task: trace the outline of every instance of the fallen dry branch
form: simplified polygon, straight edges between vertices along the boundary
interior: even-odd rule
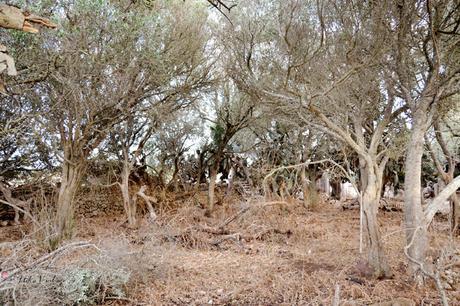
[[[241,234],[239,233],[236,233],[232,234],[226,235],[220,238],[213,241],[209,242],[211,246],[218,246],[222,243],[229,240],[232,240],[238,243],[242,242],[241,241]]]
[[[176,234],[172,235],[164,235],[161,240],[164,241],[175,242],[187,247],[191,247],[194,248],[198,246],[216,246],[227,240],[231,240],[238,241],[242,240],[247,241],[260,240],[264,240],[266,235],[273,234],[280,234],[289,236],[292,234],[292,230],[283,231],[275,228],[267,229],[260,232],[254,235],[247,235],[232,232],[226,228],[230,223],[234,222],[253,208],[263,208],[278,205],[288,204],[283,201],[273,201],[269,202],[261,203],[247,206],[241,209],[235,214],[224,221],[224,222],[217,226],[211,226],[200,224],[191,226]],[[214,235],[225,236],[218,239],[209,240],[209,235]],[[208,236],[204,235],[200,236],[199,233],[209,234]]]
[[[248,211],[251,207],[252,206],[247,206],[243,208],[234,215],[225,220],[222,224],[217,227],[221,229],[222,229],[231,223],[236,220],[242,215]]]
[[[256,240],[264,240],[267,235],[272,234],[276,234],[285,235],[289,238],[292,234],[292,231],[288,229],[289,230],[283,231],[279,230],[279,229],[274,228],[272,229],[268,229],[261,232],[253,236],[243,238],[247,241]]]
[[[11,269],[11,270],[2,271],[2,278],[0,279],[0,283],[8,280],[19,274],[29,270],[43,265],[43,264],[56,259],[60,256],[64,255],[67,251],[90,247],[98,249],[94,244],[84,241],[80,241],[76,242],[70,243],[61,247],[50,253],[45,255],[30,263],[20,268]]]
[[[264,240],[267,235],[272,234],[278,234],[285,235],[289,238],[292,234],[292,230],[282,231],[278,229],[268,229],[254,235],[244,235],[240,233],[235,233],[227,235],[219,239],[210,242],[210,245],[215,246],[217,246],[223,242],[224,242],[228,240],[232,240],[236,242],[240,242],[245,241],[247,242],[255,240]]]
[[[225,235],[230,233],[229,231],[224,229],[225,228],[220,226],[218,227],[210,227],[206,225],[198,225],[200,226],[192,227],[196,230],[212,234],[217,235]]]
[[[225,229],[229,224],[235,221],[247,212],[252,208],[262,208],[280,204],[288,204],[284,201],[273,201],[271,202],[266,202],[253,205],[249,205],[245,207],[240,210],[235,214],[227,219],[222,223],[216,227],[212,227],[205,225],[198,225],[187,229],[186,232],[190,230],[196,230],[201,231],[212,234],[219,235],[227,235],[231,233]]]
[[[192,198],[197,192],[196,190],[192,190],[179,194],[175,195],[173,201],[178,201],[190,198]]]

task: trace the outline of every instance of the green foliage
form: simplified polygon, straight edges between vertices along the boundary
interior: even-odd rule
[[[118,297],[123,297],[124,295],[123,286],[129,281],[130,275],[128,272],[122,269],[90,269],[77,267],[73,267],[64,272],[64,278],[60,292],[65,298],[65,303],[69,305],[90,305],[95,304],[107,294]]]
[[[225,128],[221,125],[218,123],[211,127],[211,135],[213,143],[216,147],[220,146],[221,142],[222,144],[224,133],[225,135]]]
[[[114,258],[105,256],[91,256],[86,264],[81,262],[67,267],[57,268],[46,267],[34,268],[21,274],[21,276],[10,283],[12,290],[0,290],[0,305],[12,305],[12,300],[15,304],[22,305],[94,305],[99,304],[107,297],[126,297],[125,288],[127,284],[131,279],[131,274],[125,266],[120,265],[118,258]]]
[[[68,271],[67,277],[64,281],[61,290],[62,294],[68,299],[71,304],[75,304],[79,305],[84,304],[92,304],[94,292],[96,291],[97,286],[97,282],[99,277],[96,272],[86,269],[82,269],[76,268]]]

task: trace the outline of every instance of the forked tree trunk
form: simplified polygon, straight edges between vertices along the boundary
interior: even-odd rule
[[[426,224],[422,206],[421,189],[421,180],[422,158],[424,150],[424,136],[427,129],[427,123],[428,121],[427,114],[421,111],[418,111],[413,114],[413,123],[410,140],[406,150],[405,173],[405,184],[404,203],[405,207],[404,211],[406,235],[406,244],[408,256],[410,256],[409,267],[411,274],[419,279],[419,284],[421,280],[419,272],[419,266],[414,261],[421,263],[425,263],[426,252],[428,245]]]
[[[74,198],[78,189],[86,164],[85,159],[71,159],[69,158],[64,160],[62,167],[61,183],[58,196],[57,205],[56,221],[57,229],[57,234],[60,239],[71,234],[73,223],[74,212],[75,210],[74,203]]]
[[[145,185],[143,185],[136,194],[135,197],[139,196],[144,200],[146,205],[149,212],[149,215],[150,221],[155,221],[157,217],[155,211],[154,211],[152,203],[156,203],[158,202],[156,197],[146,195],[145,192],[147,188]],[[137,200],[135,199],[133,201],[135,206],[136,204],[137,206]]]
[[[368,248],[368,259],[369,263],[374,270],[374,275],[377,277],[390,277],[392,274],[383,249],[377,216],[381,193],[382,176],[378,169],[378,166],[366,166],[367,171],[363,173],[365,178],[365,188],[363,192],[363,200],[364,224]]]
[[[132,168],[132,167],[127,155],[127,152],[124,152],[123,168],[121,175],[121,182],[119,185],[122,193],[123,203],[124,210],[127,217],[128,223],[128,228],[135,228],[137,225],[137,220],[136,215],[137,211],[136,206],[137,206],[132,199],[129,192],[129,178]]]

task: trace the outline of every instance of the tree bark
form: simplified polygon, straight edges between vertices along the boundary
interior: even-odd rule
[[[444,202],[448,199],[455,195],[456,198],[456,192],[459,187],[460,189],[460,176],[457,176],[454,180],[443,189],[433,200],[430,205],[426,208],[425,213],[426,225],[428,225],[432,220],[434,216],[439,210],[443,205]]]
[[[212,165],[210,171],[210,177],[208,195],[208,206],[211,213],[214,209],[215,195],[215,189],[217,173],[217,167],[216,165]]]
[[[178,192],[179,190],[179,183],[180,179],[178,179],[178,178],[180,163],[181,154],[174,156],[174,165],[173,172],[172,176],[167,185],[166,188],[169,190],[173,189],[174,192]]]
[[[369,263],[374,270],[374,275],[379,278],[384,277],[391,277],[392,274],[383,249],[377,216],[381,194],[382,174],[380,173],[378,165],[368,165],[364,168],[367,170],[363,173],[365,178],[365,188],[363,192],[363,203],[364,221],[367,243],[369,249],[368,254],[368,259]]]
[[[409,268],[412,275],[418,277],[420,267],[412,261],[414,260],[421,263],[425,262],[426,251],[428,246],[427,231],[424,213],[423,213],[421,193],[421,180],[422,158],[424,150],[424,136],[428,126],[428,118],[426,112],[420,109],[413,113],[413,123],[410,140],[406,150],[405,173],[405,188],[404,203],[405,207],[404,212],[406,232],[406,241],[408,248],[408,254],[413,260],[409,260]]]
[[[301,171],[301,179],[302,187],[303,199],[304,207],[308,209],[311,203],[311,202],[309,199],[309,182],[307,178],[306,171],[306,167],[304,166],[302,166]]]
[[[439,120],[439,118],[436,118],[433,123],[435,133],[435,137],[438,143],[441,148],[443,154],[448,163],[448,168],[446,172],[439,157],[435,154],[428,138],[425,139],[426,143],[427,143],[430,154],[438,172],[439,178],[443,181],[445,185],[449,185],[454,179],[454,173],[456,168],[457,162],[455,158],[448,147],[443,135]],[[460,212],[460,201],[457,196],[456,192],[453,192],[450,198],[451,210],[451,229],[452,233],[456,234],[456,233],[460,234],[459,230]],[[438,192],[434,195],[437,196]]]
[[[137,213],[136,204],[132,199],[129,193],[129,177],[132,169],[131,164],[128,158],[126,150],[124,150],[124,156],[123,167],[121,175],[121,183],[119,184],[122,194],[123,201],[123,205],[128,222],[128,228],[136,228],[137,224],[136,211]]]
[[[214,156],[214,160],[210,167],[210,178],[208,194],[208,206],[211,213],[214,210],[215,198],[215,189],[217,174],[219,167],[223,154],[224,147],[225,146],[221,144]],[[223,144],[227,143],[223,142]]]
[[[65,157],[69,157],[64,160],[62,167],[61,183],[57,203],[57,217],[56,221],[57,229],[57,234],[60,239],[70,235],[72,230],[74,213],[75,208],[74,205],[74,198],[77,191],[86,166],[86,161],[82,158],[71,158],[71,156],[68,152]],[[70,152],[71,148],[66,148],[66,151]]]
[[[460,200],[457,194],[455,192],[451,197],[451,201],[452,219],[452,233],[458,235],[460,235]]]
[[[149,196],[145,194],[145,190],[148,188],[144,185],[143,185],[136,194],[137,195],[141,197],[145,202],[147,206],[147,208],[149,212],[149,217],[151,221],[155,221],[157,217],[155,211],[154,211],[152,203],[157,203],[157,199],[155,197]],[[136,201],[132,201],[134,202],[134,204],[135,206],[137,202]]]
[[[201,152],[202,151],[197,151],[198,157],[198,167],[196,175],[196,180],[195,191],[196,193],[199,192],[201,183],[202,183],[202,179],[205,171],[206,162],[205,161],[205,151]]]
[[[232,165],[229,172],[228,177],[228,183],[227,187],[226,196],[231,196],[233,191],[234,180],[236,173],[235,167],[236,166]],[[233,161],[232,162],[233,164]]]

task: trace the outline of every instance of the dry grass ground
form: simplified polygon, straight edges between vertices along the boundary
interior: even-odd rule
[[[439,305],[439,296],[430,280],[424,288],[417,288],[406,273],[407,264],[403,252],[402,212],[380,212],[381,230],[387,255],[395,275],[392,279],[378,280],[369,276],[365,262],[365,254],[359,255],[359,210],[343,210],[331,203],[323,203],[313,211],[308,211],[297,203],[266,205],[255,204],[226,226],[219,228],[230,217],[238,213],[246,205],[236,202],[228,207],[219,206],[212,217],[207,216],[204,210],[189,201],[175,210],[163,214],[153,223],[143,222],[138,230],[130,230],[122,226],[122,217],[83,218],[78,222],[76,240],[90,240],[130,270],[131,277],[127,290],[130,299],[150,305],[331,305],[336,287],[339,286],[341,305],[368,305],[401,297],[409,298],[419,305]],[[442,248],[453,243],[459,246],[459,240],[449,241],[446,220],[437,220],[431,231],[432,245],[437,248],[430,251],[432,257],[439,256]],[[460,305],[460,280],[456,280],[448,294],[452,305]],[[108,305],[126,305],[133,301],[104,301]],[[84,257],[86,252],[82,251],[73,256]],[[9,227],[9,231],[15,232],[19,227]],[[5,239],[5,228],[2,234]]]
[[[399,297],[408,297],[419,304],[438,305],[438,294],[430,282],[426,288],[417,288],[408,277],[406,271],[406,261],[403,254],[402,214],[398,212],[379,213],[385,248],[395,275],[393,279],[377,280],[366,275],[365,255],[359,255],[359,212],[355,210],[342,211],[339,207],[326,203],[312,211],[307,211],[301,205],[293,204],[284,205],[254,206],[218,233],[211,233],[209,227],[216,228],[230,216],[235,215],[241,208],[242,204],[235,204],[230,208],[219,207],[214,217],[207,217],[204,210],[188,203],[175,211],[163,215],[153,224],[144,223],[139,230],[129,232],[115,225],[119,220],[112,221],[95,219],[82,223],[80,235],[86,239],[87,229],[91,229],[89,234],[101,240],[106,247],[125,248],[131,252],[136,269],[130,290],[132,297],[141,302],[149,304],[201,305],[205,304],[252,305],[329,305],[332,301],[336,285],[340,286],[341,302],[353,301],[358,305],[366,305]],[[446,222],[437,221],[432,232],[433,245],[441,248],[449,243]],[[451,302],[460,304],[459,294],[450,291]],[[432,250],[430,254],[437,257],[438,251]]]

